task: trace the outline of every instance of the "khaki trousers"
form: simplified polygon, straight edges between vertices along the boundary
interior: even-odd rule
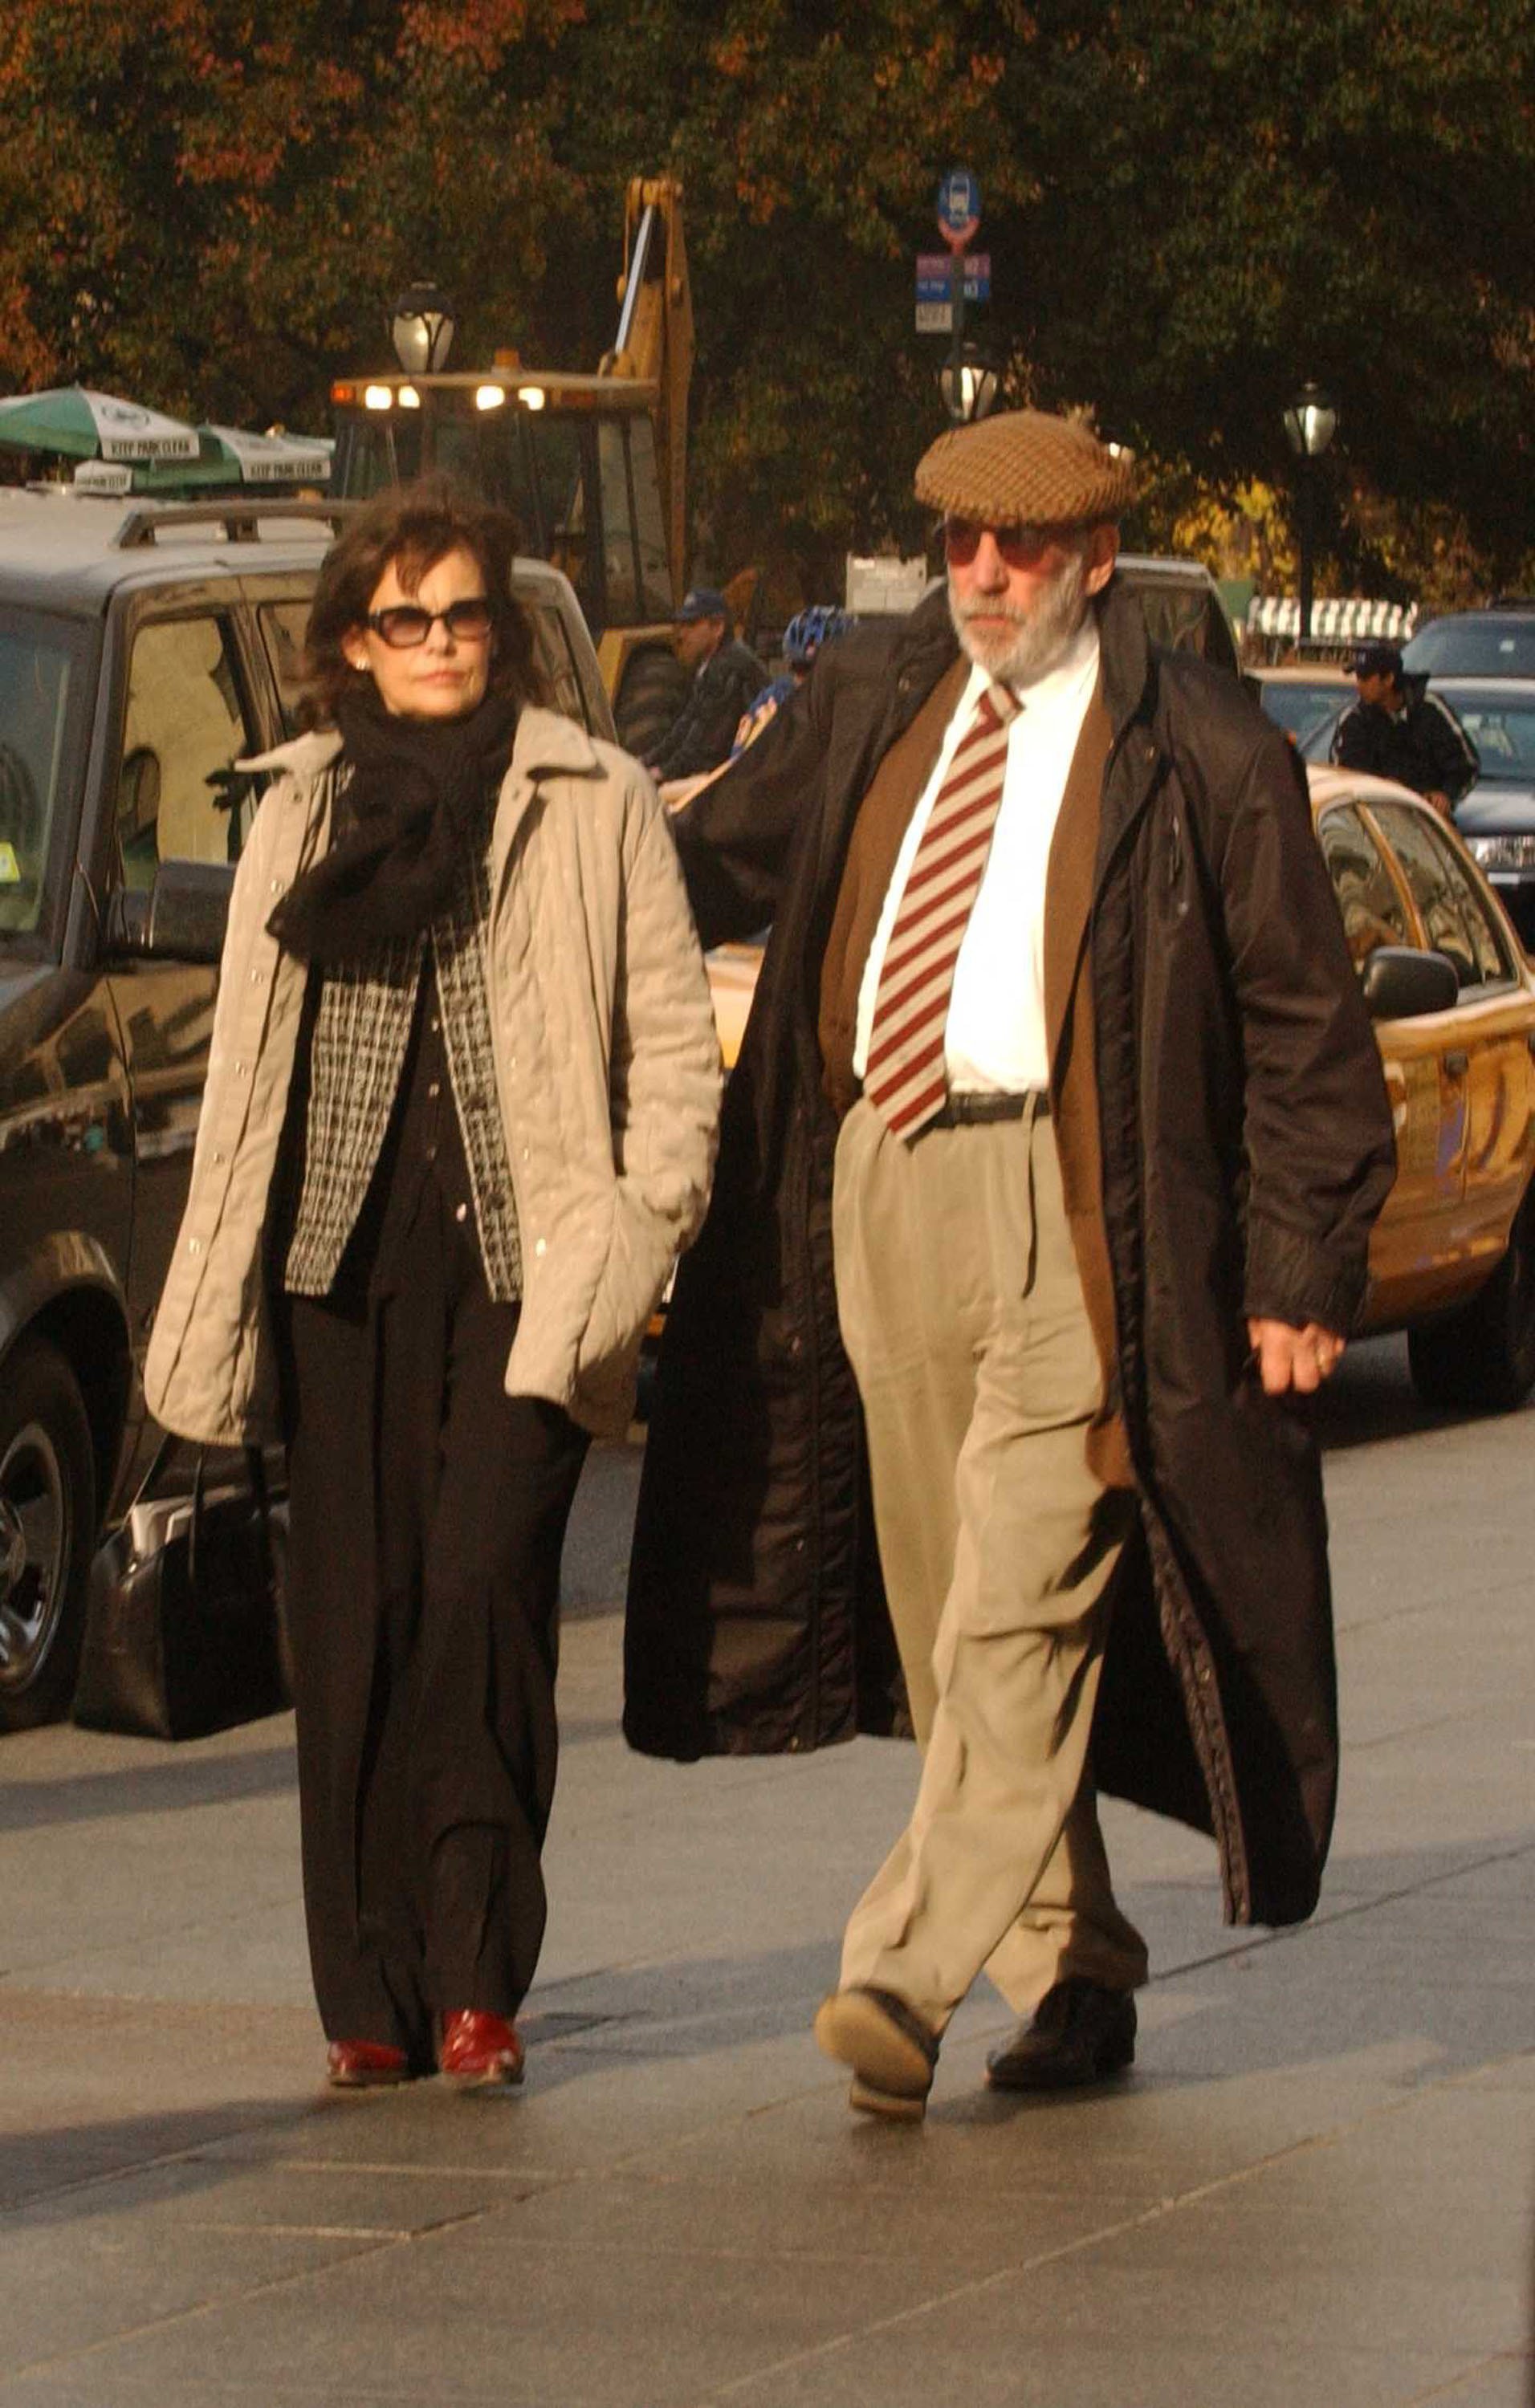
[[[929,1129],[908,1145],[860,1099],[840,1129],[834,1183],[834,1245],[839,1323],[866,1410],[878,1538],[888,1597],[924,1760],[913,1817],[852,1915],[845,1937],[840,1981],[895,1991],[940,2032],[983,1967],[1020,2014],[1069,1973],[1130,1989],[1146,1979],[1145,1945],[1114,1902],[1087,1760],[1112,1580],[1133,1505],[1088,1469],[1084,1440],[1102,1384],[1065,1214],[1051,1121],[1032,1106],[1023,1119]]]

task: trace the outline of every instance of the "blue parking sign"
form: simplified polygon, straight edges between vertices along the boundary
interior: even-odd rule
[[[950,240],[966,238],[979,224],[981,210],[981,192],[978,179],[968,168],[954,167],[946,172],[940,184],[937,199],[938,222],[941,230]]]

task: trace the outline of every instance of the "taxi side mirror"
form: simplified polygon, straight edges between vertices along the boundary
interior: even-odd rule
[[[1460,982],[1455,966],[1442,953],[1399,946],[1381,946],[1370,953],[1361,972],[1361,990],[1371,1020],[1393,1020],[1421,1016],[1452,1009],[1458,999]]]

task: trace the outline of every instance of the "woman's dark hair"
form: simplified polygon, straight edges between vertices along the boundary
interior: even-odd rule
[[[536,664],[531,622],[510,595],[510,579],[518,535],[515,519],[447,474],[434,473],[380,495],[346,526],[323,563],[306,632],[304,651],[305,720],[312,726],[331,724],[340,697],[360,681],[343,649],[346,638],[365,624],[377,586],[392,564],[405,591],[413,593],[426,573],[452,551],[463,547],[474,556],[482,570],[493,614],[493,644],[487,692],[524,702],[546,701],[545,682]]]

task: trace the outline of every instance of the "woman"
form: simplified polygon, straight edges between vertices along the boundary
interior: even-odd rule
[[[289,1588],[308,1933],[334,2085],[396,2083],[435,2067],[462,2086],[520,2080],[524,2056],[512,2018],[533,1977],[546,1914],[539,1859],[554,1783],[556,1617],[560,1545],[589,1437],[626,1428],[640,1337],[674,1255],[702,1220],[712,1160],[721,1071],[707,982],[667,826],[638,765],[538,704],[530,629],[510,597],[511,523],[436,478],[375,503],[346,530],[323,566],[307,636],[310,694],[330,732],[307,735],[255,765],[277,772],[237,873],[189,1203],[146,1367],[150,1405],[165,1426],[207,1444],[286,1439],[290,1471]]]

